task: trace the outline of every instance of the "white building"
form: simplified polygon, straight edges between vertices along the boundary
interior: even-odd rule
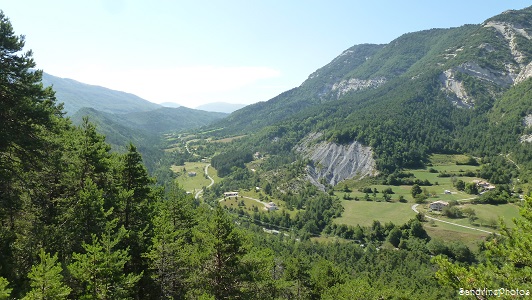
[[[446,208],[449,204],[449,203],[444,201],[438,200],[439,201],[431,202],[429,206],[431,210],[438,211],[442,211],[445,206]]]
[[[271,211],[276,210],[278,210],[279,209],[277,205],[273,202],[270,202],[265,205],[265,210]]]
[[[237,192],[224,192],[224,197],[238,196],[239,193]]]

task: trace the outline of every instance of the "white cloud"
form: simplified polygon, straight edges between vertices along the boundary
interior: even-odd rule
[[[98,85],[113,89],[132,93],[153,102],[176,102],[184,105],[195,106],[205,103],[219,101],[230,101],[238,97],[232,94],[238,94],[240,90],[259,84],[262,80],[275,78],[280,76],[280,71],[267,67],[238,67],[216,66],[189,66],[158,69],[140,69],[118,70],[96,65],[78,67],[47,67],[45,70],[53,75],[72,79],[89,84]]]

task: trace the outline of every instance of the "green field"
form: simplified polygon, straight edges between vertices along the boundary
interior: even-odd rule
[[[346,194],[352,198],[358,197],[359,201],[351,200],[342,202],[344,209],[342,217],[334,220],[336,224],[370,226],[374,220],[378,220],[382,223],[391,221],[396,224],[403,224],[416,215],[411,209],[414,200],[411,194],[411,186],[407,185],[395,186],[376,184],[376,180],[370,181],[354,182],[349,180],[337,185],[334,194],[342,200]],[[442,172],[460,175],[455,176],[455,180],[462,180],[467,183],[481,178],[463,176],[466,171],[476,171],[481,167],[469,165],[456,165],[457,162],[464,163],[470,158],[465,155],[449,155],[437,154],[430,157],[431,166],[424,169],[405,170],[405,172],[412,173],[416,179],[427,180],[433,184],[432,186],[423,186],[431,195],[426,202],[441,200],[445,201],[456,200],[463,202],[462,208],[470,207],[474,209],[479,219],[472,226],[467,218],[457,219],[451,219],[439,216],[441,219],[463,225],[480,228],[490,231],[497,230],[488,226],[500,217],[505,219],[506,224],[512,225],[511,219],[519,216],[518,206],[511,204],[495,206],[491,205],[474,205],[467,202],[476,196],[457,190],[453,185],[453,179],[449,177],[437,177]],[[459,240],[470,246],[476,247],[478,243],[486,237],[486,233],[439,222],[425,223],[425,227],[430,236],[450,241]],[[372,192],[368,194],[372,201],[367,201],[363,198],[367,195],[357,190],[361,187],[369,187],[378,191],[375,199]],[[391,197],[391,202],[382,201],[383,196],[382,189],[391,188],[394,193]],[[399,196],[404,197],[409,203],[398,203]],[[348,193],[343,191],[346,184],[353,191]],[[419,210],[426,213],[427,204],[419,207]],[[430,173],[431,168],[437,170],[439,173]],[[452,194],[444,194],[446,189]],[[379,198],[382,202],[375,202]]]
[[[436,218],[466,226],[476,227],[490,231],[496,231],[496,229],[487,225],[492,220],[498,224],[499,218],[503,219],[506,225],[512,227],[514,218],[519,218],[519,207],[514,204],[493,205],[487,204],[473,204],[468,203],[458,206],[461,208],[471,208],[476,212],[476,216],[480,219],[471,224],[467,218],[461,218],[453,219],[443,216],[438,213],[427,213],[428,204],[423,205],[418,207],[418,210]]]
[[[344,207],[344,211],[342,217],[335,219],[335,223],[340,224],[352,225],[371,226],[374,220],[378,220],[382,223],[391,222],[395,224],[400,225],[405,223],[416,215],[411,209],[411,203],[399,203],[364,201],[365,200],[355,201],[352,200],[348,201],[343,200],[342,203]]]
[[[186,162],[184,166],[175,166],[175,165],[171,167],[172,171],[178,175],[177,180],[182,187],[185,191],[193,193],[209,185],[211,182],[209,179],[204,177],[204,170],[207,163],[201,162]],[[216,174],[210,166],[209,168],[209,175],[216,181],[217,179],[212,174]],[[197,176],[192,176],[192,177],[187,174],[190,172],[195,172]],[[182,171],[186,168],[186,172]]]
[[[434,238],[447,241],[459,241],[465,244],[473,250],[478,249],[478,244],[486,238],[489,234],[482,232],[468,229],[453,225],[440,222],[434,222],[433,225],[428,223],[424,223],[424,228],[427,232],[431,238]]]

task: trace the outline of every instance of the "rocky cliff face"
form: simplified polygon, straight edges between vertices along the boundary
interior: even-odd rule
[[[511,54],[511,58],[503,62],[504,67],[497,69],[482,67],[475,61],[469,61],[444,71],[440,76],[440,81],[442,85],[442,89],[456,106],[470,108],[474,106],[474,100],[468,94],[461,81],[456,78],[458,73],[466,74],[485,82],[504,88],[517,84],[532,76],[532,58],[528,55],[525,49],[529,48],[532,36],[523,25],[513,23],[490,20],[481,25],[487,30],[494,30],[507,51]],[[501,49],[497,50],[492,44],[485,42],[475,47],[477,47],[488,53],[496,51],[502,51]],[[444,54],[445,59],[452,59],[465,49],[459,48],[452,52]]]
[[[531,128],[532,126],[532,114],[528,114],[528,115],[524,117],[523,121],[523,125],[527,128]],[[525,134],[520,137],[520,140],[522,143],[525,142],[531,143],[532,141],[532,134]]]
[[[352,78],[335,83],[330,90],[335,93],[337,99],[351,91],[359,91],[371,88],[376,88],[386,83],[386,77],[380,77],[372,79],[366,80],[356,78]]]
[[[302,153],[304,157],[312,160],[313,164],[307,166],[307,175],[309,180],[315,185],[324,190],[323,180],[329,184],[334,186],[343,180],[356,177],[361,178],[368,176],[374,176],[378,174],[376,170],[376,165],[371,147],[365,146],[355,141],[346,145],[342,145],[323,141],[318,143],[317,141],[321,134],[317,133],[313,133],[306,138],[296,147],[296,151]]]

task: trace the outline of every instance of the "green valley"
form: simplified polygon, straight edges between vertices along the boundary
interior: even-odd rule
[[[460,289],[476,290],[491,287],[532,289],[530,248],[532,236],[532,7],[496,15],[480,24],[407,33],[386,44],[354,45],[313,73],[300,85],[269,100],[244,107],[228,115],[179,107],[159,107],[133,95],[47,75],[36,68],[30,52],[23,55],[24,37],[16,35],[8,18],[0,10],[0,97],[0,299],[455,299]]]

